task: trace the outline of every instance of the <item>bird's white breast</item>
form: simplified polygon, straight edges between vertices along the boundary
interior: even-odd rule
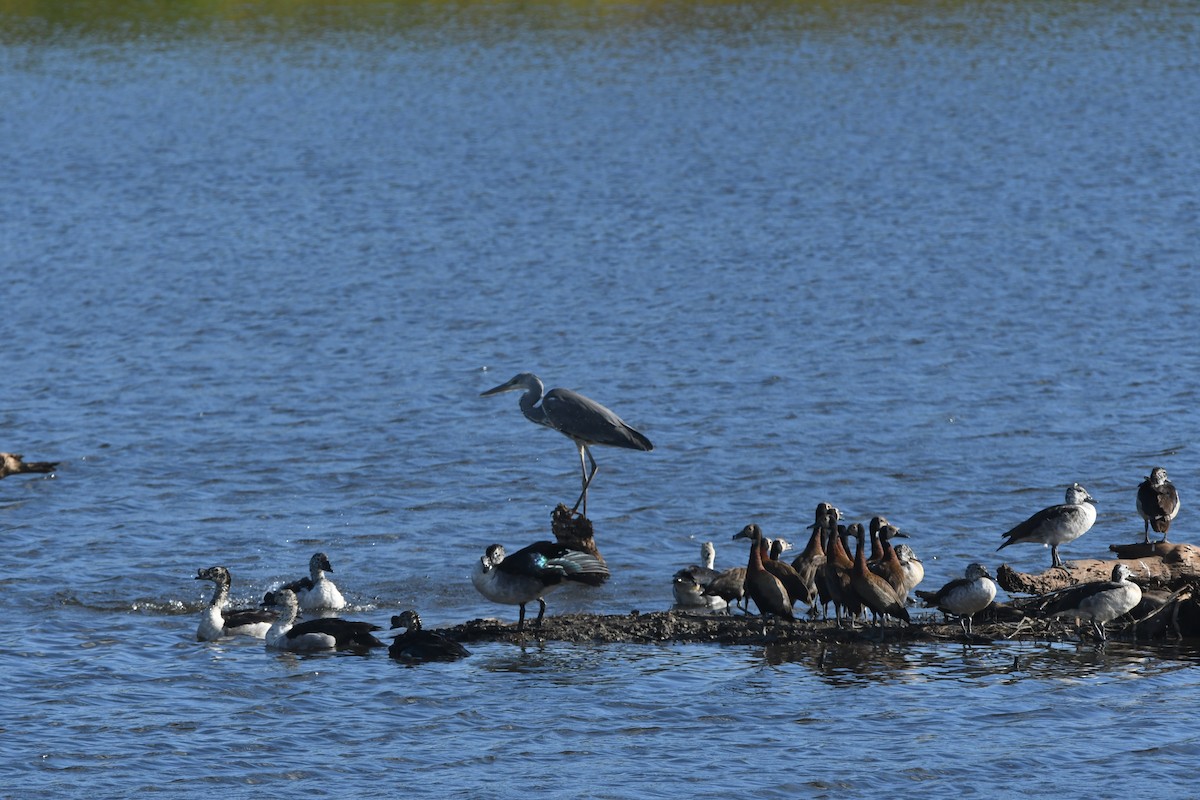
[[[315,610],[319,609],[340,610],[345,608],[346,602],[343,596],[332,581],[322,576],[314,584],[313,588],[303,594],[299,603],[300,607],[306,610]]]
[[[1140,587],[1129,581],[1125,581],[1113,588],[1099,593],[1082,601],[1077,612],[1080,617],[1090,618],[1101,623],[1106,623],[1121,616],[1136,607],[1141,600],[1142,594]]]
[[[997,591],[995,583],[987,578],[978,578],[965,585],[952,590],[943,600],[941,607],[953,614],[962,615],[968,615],[973,614],[987,607],[994,600]]]
[[[203,611],[197,632],[197,641],[215,641],[221,638],[224,634],[223,619],[219,608],[210,605]]]
[[[520,605],[544,595],[558,585],[547,586],[541,581],[531,576],[524,576],[503,572],[496,568],[484,569],[482,562],[477,562],[471,576],[473,585],[483,596],[492,601],[503,604]]]

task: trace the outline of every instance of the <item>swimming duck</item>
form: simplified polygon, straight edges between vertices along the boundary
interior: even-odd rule
[[[1045,508],[1002,535],[1007,540],[997,550],[1019,543],[1040,543],[1051,547],[1052,568],[1063,567],[1058,552],[1059,546],[1077,539],[1088,531],[1096,521],[1095,499],[1078,483],[1074,483],[1066,488],[1065,503]]]
[[[229,610],[224,609],[230,595],[231,577],[229,570],[223,566],[214,566],[198,570],[195,580],[208,580],[213,582],[216,588],[209,604],[203,611],[197,632],[197,641],[215,641],[225,636],[246,635],[263,639],[271,625],[279,617],[276,612],[260,608]]]
[[[1105,624],[1131,611],[1141,602],[1142,594],[1140,587],[1130,580],[1131,571],[1127,565],[1119,563],[1114,566],[1111,581],[1096,581],[1077,585],[1047,595],[1049,602],[1041,608],[1048,616],[1069,617],[1089,620],[1096,635],[1101,642],[1106,641]]]
[[[526,603],[537,599],[539,611],[535,625],[540,627],[547,606],[542,596],[569,580],[594,587],[601,585],[609,576],[609,571],[603,563],[590,554],[570,549],[557,543],[540,540],[506,557],[504,547],[499,544],[490,545],[474,567],[471,575],[472,583],[482,595],[493,602],[520,605],[517,632],[523,631]]]
[[[751,543],[746,571],[745,586],[746,593],[754,602],[762,618],[771,615],[794,621],[792,606],[794,601],[790,595],[788,589],[778,577],[767,569],[764,563],[763,555],[767,550],[760,527],[755,524],[750,524],[734,535],[733,539],[746,538],[750,539]]]
[[[23,462],[23,455],[4,452],[0,452],[0,480],[12,474],[33,473],[49,473],[54,471],[59,462]]]
[[[389,656],[397,660],[410,661],[452,660],[470,655],[469,651],[459,642],[440,632],[423,629],[421,619],[415,610],[406,610],[401,614],[392,617],[391,624],[392,628],[406,628],[405,632],[395,637],[388,650]]]
[[[1145,543],[1149,544],[1149,533],[1151,529],[1163,535],[1161,542],[1166,542],[1170,524],[1179,512],[1180,506],[1178,492],[1167,476],[1166,469],[1157,465],[1139,486],[1137,491],[1136,504],[1137,511],[1144,521],[1144,531]]]
[[[966,568],[965,577],[952,580],[935,592],[926,592],[918,591],[917,595],[930,607],[936,607],[945,614],[957,616],[965,634],[970,635],[973,631],[973,615],[988,607],[995,599],[997,588],[986,567],[978,563],[972,563]]]
[[[292,590],[297,596],[300,608],[307,611],[322,610],[340,611],[344,609],[347,603],[335,584],[325,575],[326,571],[333,572],[332,568],[325,553],[317,552],[309,560],[309,575],[286,584],[273,592],[266,593],[262,602],[266,605],[273,605],[276,601],[274,595],[283,589]]]
[[[285,588],[274,592],[274,602],[280,609],[279,617],[266,633],[265,640],[266,647],[292,651],[312,651],[348,648],[366,649],[386,646],[370,632],[380,630],[379,626],[366,622],[350,621],[335,617],[317,618],[295,623],[299,607],[296,595],[292,590]]]

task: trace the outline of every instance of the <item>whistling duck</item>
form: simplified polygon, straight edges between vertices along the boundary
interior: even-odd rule
[[[864,546],[864,540],[868,537],[861,523],[851,526],[852,534],[858,539],[851,575],[851,586],[861,602],[880,617],[891,616],[902,620],[906,623],[910,623],[909,613],[893,587],[888,581],[870,571],[867,565]]]
[[[857,524],[852,525],[843,532],[836,522],[836,510],[830,517],[829,538],[826,552],[827,560],[824,570],[826,585],[835,609],[835,615],[838,626],[842,624],[843,612],[853,618],[861,614],[862,604],[851,584],[851,576],[854,562],[847,550],[843,535],[848,536],[855,527],[862,528]]]
[[[765,570],[776,577],[784,587],[788,595],[790,605],[800,602],[807,604],[812,601],[807,588],[794,568],[789,564],[771,557],[772,545],[769,540],[764,537],[760,528],[755,524],[751,523],[732,538],[748,538],[759,541],[761,550],[760,557]]]
[[[693,564],[679,570],[673,576],[673,594],[677,605],[687,607],[701,607],[718,610],[727,608],[727,601],[718,596],[704,594],[704,589],[721,575],[715,568],[715,547],[711,541],[705,541],[701,548],[701,565]]]
[[[1140,603],[1142,596],[1141,588],[1130,580],[1131,571],[1127,565],[1119,563],[1114,566],[1111,581],[1097,581],[1076,585],[1047,595],[1048,601],[1042,609],[1048,616],[1081,618],[1089,620],[1096,635],[1102,642],[1106,640],[1105,624],[1131,611]]]
[[[906,600],[905,578],[903,565],[895,549],[891,543],[891,538],[898,536],[907,536],[893,526],[886,523],[876,528],[872,534],[872,549],[878,549],[880,553],[879,559],[874,563],[868,562],[868,568],[873,572],[888,581],[902,602]]]
[[[1065,503],[1052,506],[1038,512],[1025,521],[1002,535],[1006,540],[997,550],[1019,543],[1038,543],[1051,546],[1052,568],[1063,567],[1058,552],[1059,546],[1079,538],[1092,527],[1096,519],[1095,499],[1078,483],[1074,483],[1066,488]]]
[[[392,617],[391,624],[392,629],[406,628],[405,632],[396,636],[388,650],[389,656],[397,660],[410,661],[454,660],[471,654],[462,644],[441,632],[423,629],[421,619],[416,611],[410,609]]]
[[[732,538],[750,538],[751,544],[746,571],[745,586],[746,593],[754,602],[762,618],[771,615],[794,621],[792,606],[793,602],[785,585],[778,577],[766,569],[763,559],[763,553],[766,549],[761,530],[756,524],[750,524]]]
[[[318,618],[295,623],[299,605],[294,591],[285,588],[274,592],[274,602],[280,609],[279,617],[266,633],[265,640],[266,646],[275,649],[294,651],[311,651],[350,648],[363,649],[386,646],[370,632],[380,630],[379,626],[365,622],[351,621],[333,617]]]
[[[296,580],[264,595],[263,604],[272,605],[277,601],[274,595],[283,589],[292,590],[297,596],[300,608],[307,611],[322,610],[338,611],[344,609],[347,604],[344,598],[332,580],[325,575],[326,571],[333,572],[332,568],[325,553],[319,552],[310,557],[309,568],[310,575]]]
[[[885,517],[879,516],[875,516],[869,521],[868,528],[870,539],[870,550],[867,561],[869,567],[881,561],[884,556],[880,538],[880,531],[886,526],[890,524]],[[905,534],[900,533],[897,528],[896,535],[904,536]]]
[[[216,641],[224,636],[241,635],[264,638],[268,629],[278,616],[275,612],[260,608],[230,610],[224,609],[230,595],[231,577],[229,570],[223,566],[214,566],[198,570],[195,580],[209,580],[215,584],[215,591],[208,606],[203,611],[197,632],[197,641]]]
[[[824,607],[828,605],[829,600],[827,591],[822,591],[822,587],[818,585],[818,576],[827,560],[824,545],[824,533],[827,522],[826,517],[833,508],[830,504],[823,502],[817,505],[814,524],[810,526],[812,532],[804,550],[791,562],[793,567],[806,587],[812,602],[812,609],[815,614],[818,602]]]
[[[506,557],[504,549],[500,544],[490,545],[474,567],[471,577],[473,585],[486,598],[496,603],[520,605],[517,632],[524,631],[525,605],[530,601],[538,600],[539,611],[535,625],[540,627],[547,606],[542,596],[569,580],[595,587],[601,585],[611,574],[604,563],[591,554],[573,550],[555,542],[541,541],[532,544]]]
[[[23,462],[23,455],[4,452],[0,452],[0,480],[12,474],[33,473],[49,473],[54,471],[59,462]]]
[[[928,607],[936,607],[945,614],[957,616],[965,634],[970,635],[973,631],[973,615],[988,607],[995,599],[997,588],[986,567],[978,563],[972,563],[966,568],[965,577],[952,580],[935,592],[917,592],[918,596],[925,601]]]
[[[1166,542],[1170,525],[1179,512],[1180,506],[1178,492],[1167,476],[1166,470],[1159,465],[1152,469],[1150,474],[1138,487],[1136,499],[1136,509],[1144,521],[1144,531],[1145,543],[1149,544],[1149,533],[1151,529],[1162,534],[1162,542]]]

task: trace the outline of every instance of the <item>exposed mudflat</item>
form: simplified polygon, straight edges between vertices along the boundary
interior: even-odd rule
[[[840,628],[833,620],[807,621],[764,620],[754,615],[727,615],[674,610],[622,615],[571,614],[546,616],[539,629],[528,619],[525,631],[518,634],[515,623],[503,623],[493,619],[476,619],[442,631],[463,642],[551,640],[556,641],[610,643],[643,643],[664,642],[742,645],[819,642],[889,642],[951,640],[963,641],[967,638],[957,623],[942,624],[939,614],[907,626],[897,623],[884,626],[845,622]],[[1027,620],[1024,626],[1016,622],[976,622],[970,641],[981,642],[1031,634],[1033,630]],[[1047,630],[1036,638],[1046,638]]]

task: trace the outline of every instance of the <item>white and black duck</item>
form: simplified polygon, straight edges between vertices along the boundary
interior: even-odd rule
[[[386,645],[371,633],[381,628],[371,623],[346,620],[335,617],[318,618],[296,623],[298,603],[295,593],[289,589],[281,589],[274,593],[274,601],[280,610],[279,617],[266,633],[265,640],[267,647],[298,652],[338,649],[367,649]]]
[[[1076,618],[1090,621],[1094,632],[1101,643],[1107,639],[1105,624],[1130,612],[1141,602],[1142,594],[1140,587],[1130,580],[1131,572],[1127,565],[1119,563],[1114,566],[1111,580],[1089,582],[1057,591],[1045,596],[1042,610],[1047,616]]]
[[[917,595],[930,607],[936,607],[945,614],[958,617],[964,633],[971,634],[973,629],[973,615],[987,608],[994,600],[998,590],[985,565],[973,563],[966,568],[965,577],[952,580],[935,592],[918,591]]]
[[[1165,468],[1156,465],[1151,471],[1150,475],[1139,485],[1136,498],[1137,513],[1144,519],[1144,542],[1149,544],[1149,533],[1151,529],[1162,534],[1162,542],[1166,542],[1170,525],[1180,511],[1180,502],[1177,490],[1168,477]]]
[[[1019,543],[1038,543],[1051,548],[1052,567],[1062,567],[1062,562],[1058,553],[1058,546],[1071,542],[1086,533],[1095,524],[1097,513],[1094,499],[1079,483],[1072,483],[1066,490],[1064,503],[1045,508],[1002,535],[1006,540],[997,550]]]
[[[710,541],[705,541],[701,548],[701,563],[690,565],[679,570],[673,576],[672,590],[675,602],[678,606],[689,608],[701,608],[720,610],[727,608],[727,602],[719,596],[705,594],[703,590],[721,575],[715,568],[715,545]]]
[[[439,631],[423,629],[419,614],[414,610],[405,610],[402,614],[393,616],[391,622],[392,629],[405,628],[405,632],[396,636],[388,650],[390,657],[398,660],[416,662],[440,660],[453,660],[469,656],[470,652],[458,641]]]
[[[905,598],[910,593],[915,591],[916,587],[922,582],[925,574],[923,563],[910,545],[902,543],[895,546],[895,552],[902,568],[904,592]]]
[[[574,550],[556,542],[540,541],[523,548],[507,557],[501,544],[490,545],[475,565],[471,574],[472,583],[483,596],[496,603],[520,605],[517,631],[524,630],[525,604],[535,600],[540,604],[536,624],[540,626],[546,607],[544,595],[569,581],[595,587],[601,585],[609,576],[609,571],[603,562],[590,554]]]
[[[290,590],[296,594],[300,609],[307,611],[339,611],[344,609],[347,604],[343,596],[334,583],[325,573],[334,571],[325,553],[319,551],[311,557],[309,563],[309,575],[286,584],[271,592],[266,593],[263,599],[263,604],[272,605],[276,602],[275,594],[284,589]]]
[[[231,587],[231,574],[225,566],[215,566],[198,570],[195,580],[209,580],[215,584],[215,589],[209,605],[203,610],[197,632],[197,641],[215,641],[226,636],[241,635],[263,638],[278,616],[276,612],[264,608],[226,609]]]

